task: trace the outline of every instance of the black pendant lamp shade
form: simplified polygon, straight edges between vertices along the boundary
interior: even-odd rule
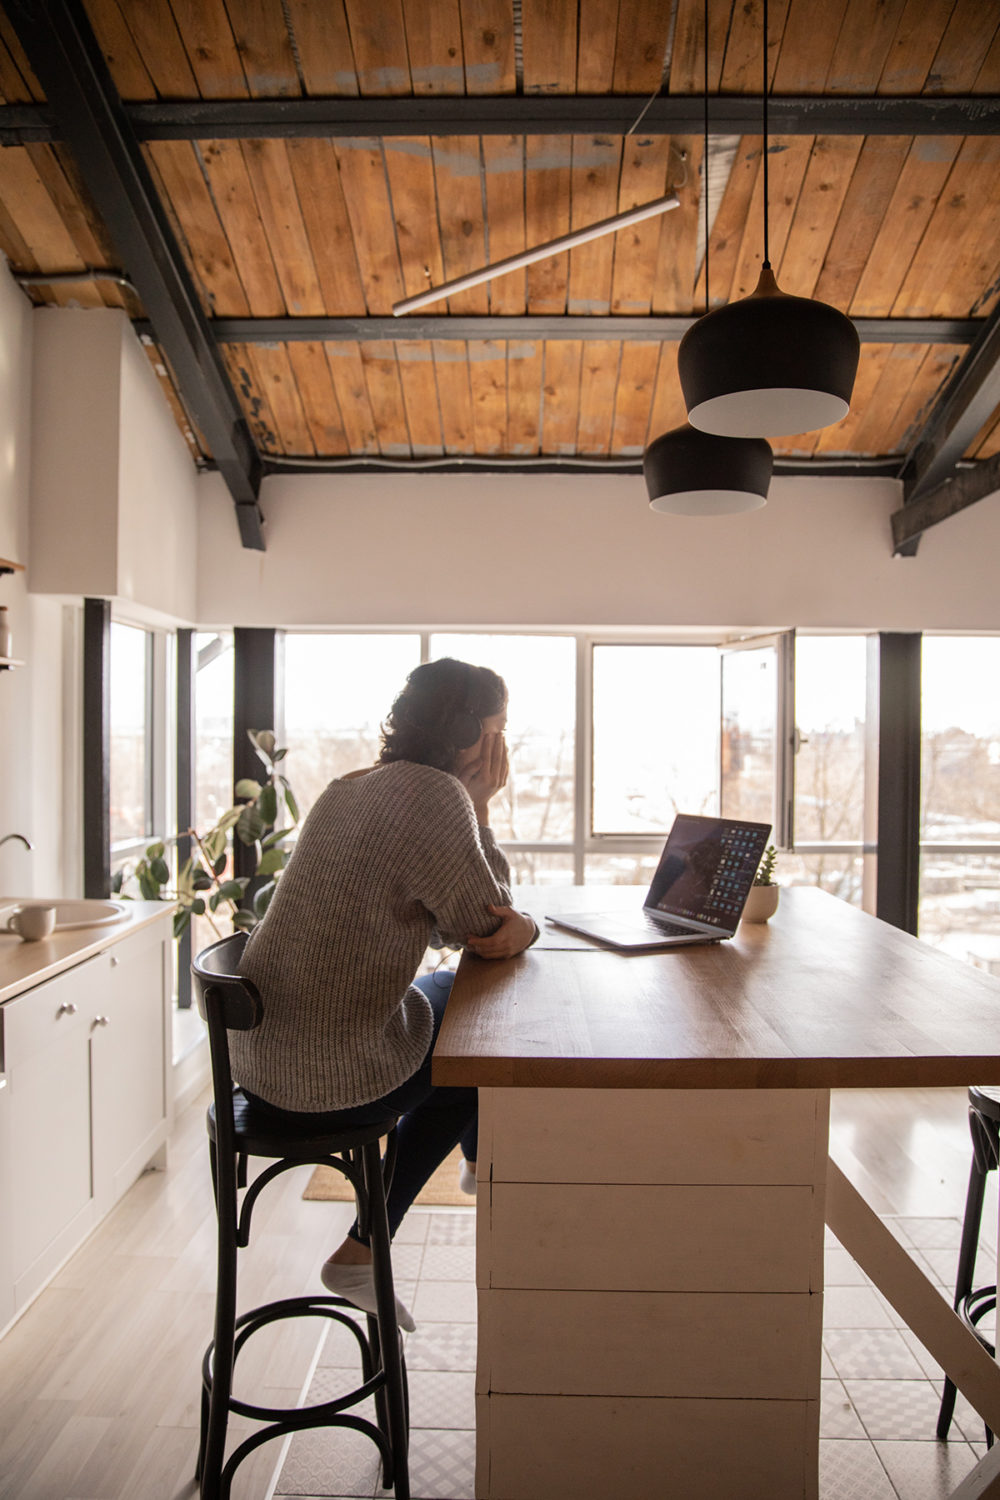
[[[690,423],[704,432],[733,437],[792,435],[828,426],[846,416],[859,360],[860,340],[851,320],[828,304],[780,292],[770,268],[765,266],[752,295],[703,315],[685,334],[678,351],[678,372]]]
[[[683,515],[722,515],[757,509],[765,504],[773,465],[773,456],[769,444],[762,438],[743,439],[710,436],[686,424],[663,434],[648,445],[644,453],[643,466],[651,510]]]

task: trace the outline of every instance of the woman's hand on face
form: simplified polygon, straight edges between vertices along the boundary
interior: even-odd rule
[[[481,823],[487,822],[488,801],[507,783],[509,769],[508,754],[505,738],[502,733],[485,733],[481,739],[478,756],[458,772],[458,778],[466,788],[472,800]]]
[[[500,918],[500,925],[494,933],[486,937],[468,936],[465,945],[480,957],[486,959],[500,959],[512,957],[525,950],[535,938],[537,930],[534,920],[525,913],[519,912],[508,906],[498,906],[490,904],[486,909]]]

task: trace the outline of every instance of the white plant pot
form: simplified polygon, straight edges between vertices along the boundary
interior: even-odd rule
[[[776,911],[778,904],[780,887],[776,885],[756,885],[751,888],[743,913],[743,920],[760,923],[768,921]]]

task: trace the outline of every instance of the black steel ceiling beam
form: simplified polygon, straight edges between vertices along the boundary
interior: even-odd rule
[[[1000,453],[989,459],[959,468],[953,477],[929,492],[907,503],[893,514],[891,518],[895,554],[907,555],[907,548],[912,547],[927,530],[977,502],[1000,491]]]
[[[391,136],[405,135],[588,134],[620,135],[630,132],[642,112],[642,135],[703,133],[703,104],[698,96],[660,96],[650,106],[644,96],[559,96],[443,97],[156,101],[122,105],[126,116],[138,140]],[[844,97],[768,97],[769,126],[773,135],[988,135],[1000,133],[1000,96]],[[46,105],[10,105],[0,108],[0,145],[58,139],[59,114]],[[759,134],[763,102],[756,95],[711,96],[709,130],[714,135]]]
[[[274,474],[397,472],[402,473],[563,473],[638,476],[642,474],[642,456],[520,455],[444,455],[432,457],[394,458],[364,454],[327,458],[316,458],[312,456],[264,455],[265,473]],[[785,477],[898,477],[899,457],[874,458],[824,457],[811,459],[774,458],[774,474]]]
[[[900,476],[903,481],[905,501],[901,517],[916,503],[956,478],[959,464],[969,447],[1000,404],[1000,309],[999,305],[982,324],[979,334],[945,386],[938,400],[921,429],[920,436],[901,465]],[[894,551],[899,555],[915,555],[920,534],[933,520],[917,527],[913,535],[900,540],[910,523],[894,519]]]
[[[423,96],[401,99],[359,98],[150,103],[131,106],[129,115],[142,139],[243,136],[345,136],[543,134],[623,134],[630,131],[642,111],[641,134],[702,133],[705,109],[700,96],[660,96],[647,108],[648,98],[628,96],[453,96],[432,98]],[[855,135],[994,134],[1000,132],[1000,99],[993,96],[884,98],[768,97],[769,128],[772,134],[846,134]],[[760,134],[762,102],[757,96],[711,96],[709,130],[716,135]]]
[[[135,284],[194,423],[200,428],[233,496],[243,547],[264,550],[258,499],[262,471],[260,457],[163,211],[137,141],[117,95],[85,13],[76,0],[5,0],[5,9],[49,102],[61,140],[69,147],[131,281]]]
[[[412,316],[239,318],[210,320],[208,326],[219,343],[248,343],[440,340],[564,340],[619,339],[634,341],[678,341],[696,319],[691,316],[590,316],[568,315],[503,316]],[[853,320],[863,343],[971,344],[983,327],[983,319],[905,319],[865,318]],[[134,325],[140,334],[152,331],[143,321]]]

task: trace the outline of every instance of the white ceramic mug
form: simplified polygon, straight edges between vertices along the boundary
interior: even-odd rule
[[[33,905],[21,907],[13,913],[7,922],[7,929],[20,935],[22,939],[30,941],[41,940],[51,935],[55,927],[56,911],[54,905]]]

